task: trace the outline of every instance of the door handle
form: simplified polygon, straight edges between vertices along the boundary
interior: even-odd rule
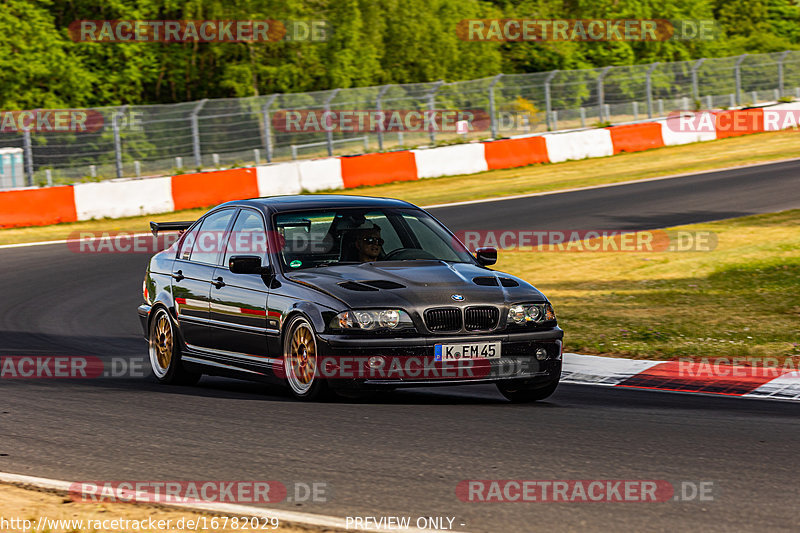
[[[221,276],[216,278],[211,282],[217,289],[221,288],[226,285],[225,284],[222,277]]]
[[[186,277],[182,274],[182,270],[178,270],[178,271],[174,273],[171,275],[173,279],[177,280],[175,281],[180,281],[184,279]]]

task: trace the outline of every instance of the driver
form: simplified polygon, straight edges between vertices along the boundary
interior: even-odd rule
[[[373,227],[359,232],[356,237],[355,245],[358,255],[358,261],[363,262],[369,262],[376,261],[381,253],[384,241],[381,237],[381,228],[374,224]]]

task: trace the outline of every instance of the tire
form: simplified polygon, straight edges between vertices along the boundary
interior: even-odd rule
[[[316,335],[313,327],[307,319],[301,316],[294,316],[287,325],[286,332],[283,341],[283,357],[285,381],[292,395],[297,399],[305,401],[313,401],[326,400],[331,397],[330,389],[326,380],[320,377]]]
[[[179,337],[176,333],[177,329],[165,307],[158,307],[150,322],[148,339],[150,364],[154,375],[160,383],[178,385],[194,385],[199,381],[201,374],[187,371],[181,363],[181,343]]]
[[[529,403],[546,399],[554,393],[558,386],[560,378],[560,376],[550,381],[533,386],[530,385],[526,386],[516,385],[512,382],[505,382],[497,383],[497,387],[501,394],[513,403]]]

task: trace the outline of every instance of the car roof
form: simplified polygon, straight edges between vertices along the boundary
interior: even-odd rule
[[[248,206],[271,210],[276,212],[289,211],[295,211],[301,209],[322,209],[370,207],[381,208],[406,208],[410,207],[417,208],[412,204],[401,200],[389,198],[348,195],[337,195],[324,194],[320,195],[293,195],[262,197],[229,202],[223,205],[232,205]]]

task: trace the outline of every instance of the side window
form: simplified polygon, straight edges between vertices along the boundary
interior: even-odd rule
[[[186,234],[181,243],[181,247],[179,253],[177,257],[183,260],[189,260],[194,244],[196,240],[200,225],[198,224],[191,230]]]
[[[262,216],[258,212],[248,209],[244,209],[239,214],[234,225],[227,244],[225,256],[223,265],[227,266],[231,256],[236,255],[255,255],[261,257],[262,264],[266,264],[267,239],[266,232]]]
[[[226,209],[207,216],[203,221],[197,234],[193,247],[191,251],[190,260],[207,264],[216,264],[218,256],[224,242],[224,233],[228,225],[235,210],[233,209]]]

